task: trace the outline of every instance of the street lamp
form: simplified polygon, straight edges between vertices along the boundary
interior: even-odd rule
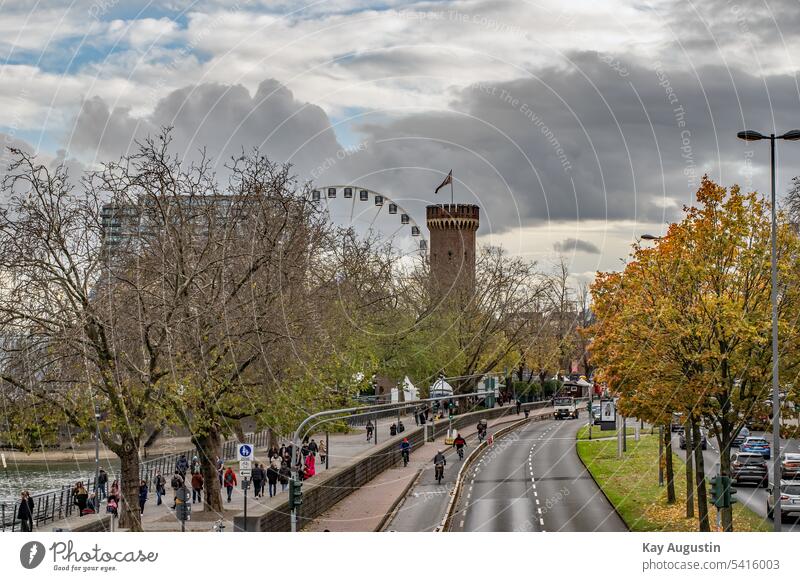
[[[738,132],[737,137],[745,141],[756,141],[770,139],[771,187],[771,298],[772,320],[772,356],[773,444],[774,455],[773,470],[774,531],[781,532],[781,524],[780,483],[781,477],[780,448],[780,414],[779,381],[778,326],[777,303],[777,239],[776,199],[775,182],[776,178],[775,157],[775,139],[794,141],[800,140],[800,130],[793,130],[779,136],[772,133],[768,136],[752,130]]]

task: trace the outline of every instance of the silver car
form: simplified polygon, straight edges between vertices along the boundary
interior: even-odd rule
[[[800,483],[792,481],[786,481],[782,480],[780,484],[781,502],[781,516],[786,517],[791,515],[800,516]],[[773,487],[769,486],[769,495],[767,499],[767,513],[769,518],[774,518],[773,503]]]

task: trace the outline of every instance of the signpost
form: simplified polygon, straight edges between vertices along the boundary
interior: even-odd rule
[[[244,499],[244,532],[247,532],[247,500],[251,474],[252,474],[252,464],[254,457],[255,446],[249,443],[239,443],[237,447],[237,457],[239,461],[240,475],[242,479],[242,487]]]

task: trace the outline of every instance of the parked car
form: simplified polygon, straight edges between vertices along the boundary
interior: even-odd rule
[[[800,453],[787,453],[782,456],[781,468],[782,474],[781,476],[782,480],[791,480],[800,478]]]
[[[770,459],[771,455],[771,447],[769,442],[766,438],[758,436],[754,437],[752,436],[745,439],[745,441],[740,445],[740,452],[755,453],[761,454],[766,459]]]
[[[601,422],[601,409],[600,404],[593,404],[592,412],[593,422],[595,425],[599,425]]]
[[[705,431],[701,430],[701,450],[707,450],[708,443]],[[685,433],[681,431],[679,438],[679,445],[680,449],[686,449],[686,440]]]
[[[761,454],[755,453],[740,452],[732,454],[731,461],[731,477],[737,485],[743,483],[754,483],[759,486],[765,487],[769,486],[768,471],[767,463]]]
[[[748,427],[744,426],[735,437],[732,443],[733,447],[739,448],[744,441],[749,437],[750,431]]]
[[[782,519],[793,514],[800,515],[800,483],[791,481],[781,481],[780,486],[781,512]],[[769,486],[769,495],[767,499],[767,514],[770,519],[774,518],[772,486]]]

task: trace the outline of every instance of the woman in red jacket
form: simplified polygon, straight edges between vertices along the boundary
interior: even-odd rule
[[[233,489],[236,486],[237,482],[236,476],[232,468],[228,467],[223,476],[223,483],[227,491],[227,502],[231,502],[231,498]]]

